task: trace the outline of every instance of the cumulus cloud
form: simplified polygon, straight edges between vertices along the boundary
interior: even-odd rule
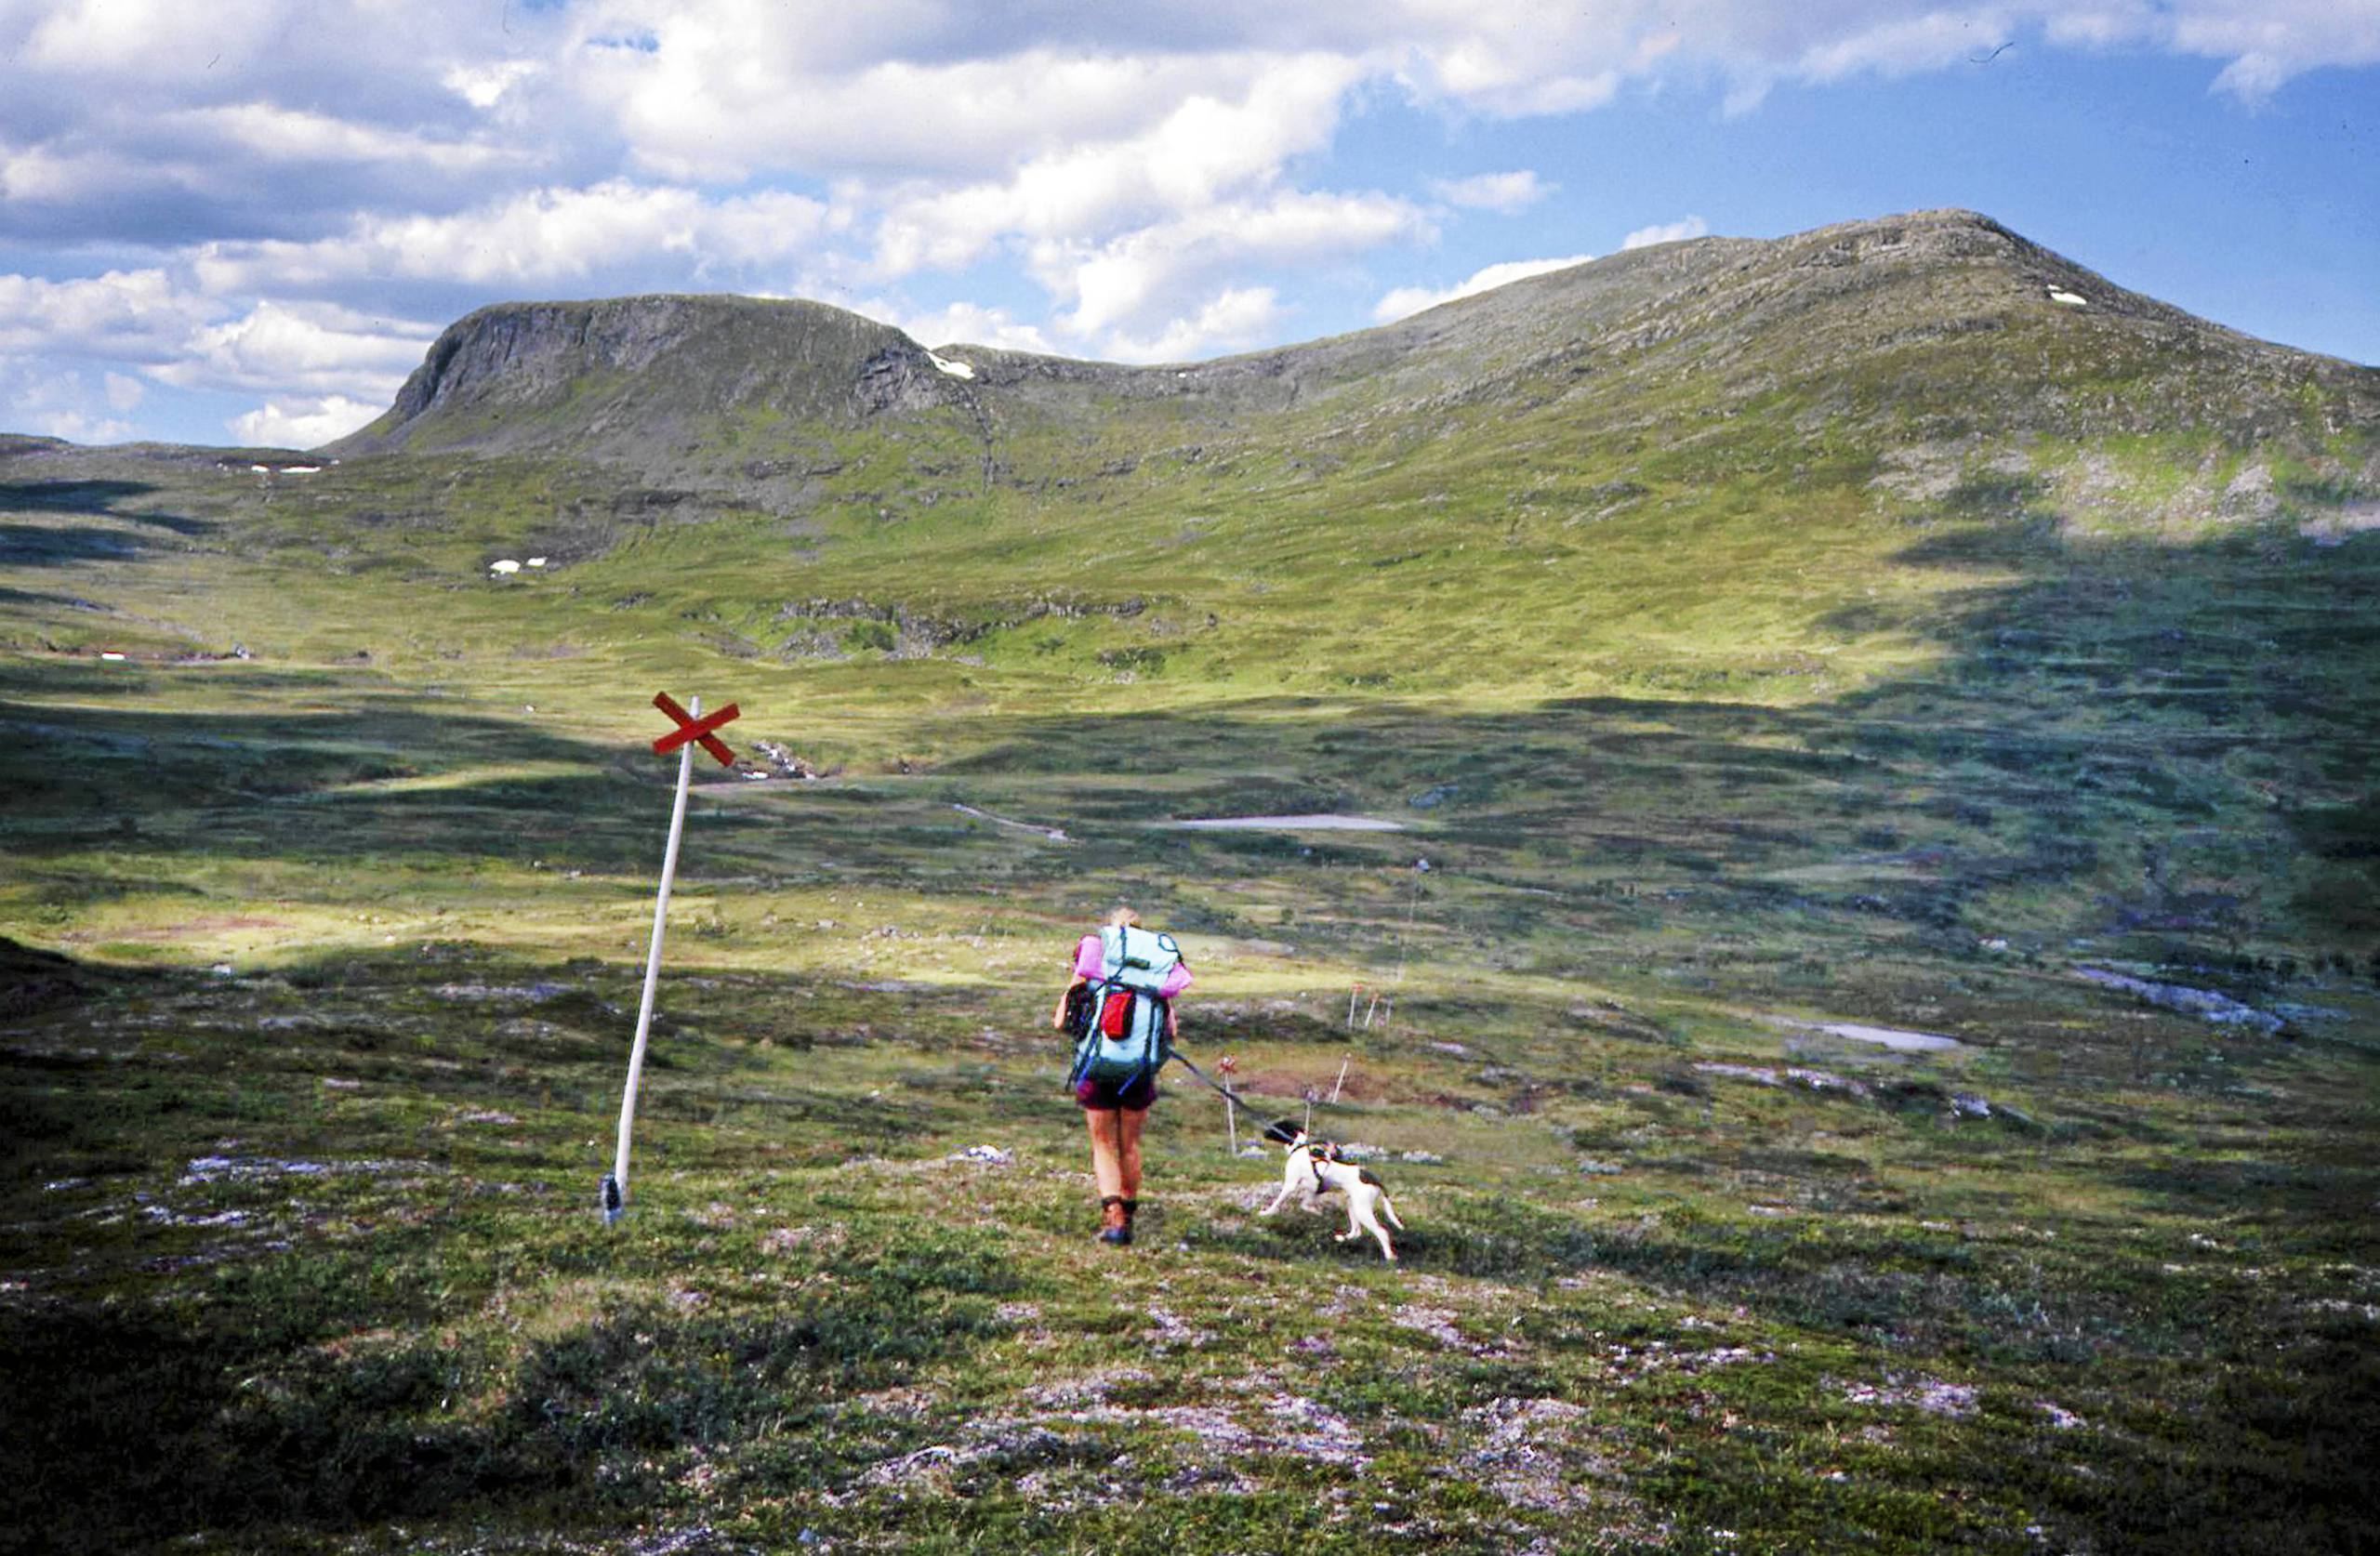
[[[1555,191],[1558,186],[1542,181],[1533,170],[1483,174],[1459,179],[1432,179],[1429,186],[1438,198],[1455,206],[1509,213],[1525,209]]]
[[[1430,218],[1409,203],[1382,194],[1329,194],[1283,191],[1259,203],[1216,204],[1172,221],[1150,224],[1097,245],[1046,244],[1033,254],[1030,267],[1051,293],[1073,305],[1060,322],[1071,333],[1090,337],[1110,330],[1130,332],[1153,316],[1171,316],[1217,272],[1236,269],[1310,262],[1360,251],[1399,236],[1428,234]]]
[[[2369,4],[2318,0],[1992,0],[1947,6],[1901,0],[1833,0],[1785,9],[1755,0],[1702,0],[1689,7],[1622,0],[1549,9],[1530,0],[1410,0],[1389,6],[1334,0],[1288,7],[1235,0],[1154,0],[1132,7],[984,7],[945,0],[857,7],[812,0],[594,0],[572,8],[572,72],[588,99],[607,102],[640,158],[671,177],[737,177],[773,160],[947,170],[998,146],[978,168],[1080,139],[1117,138],[1153,104],[1221,90],[1216,81],[1255,58],[1318,54],[1354,61],[1364,74],[1476,112],[1513,116],[1581,112],[1609,101],[1632,81],[1725,79],[1756,95],[1760,83],[1940,68],[2001,40],[2039,37],[2062,45],[2087,39],[2216,59],[2245,78],[2373,60],[2375,21]]]
[[[118,418],[100,416],[77,409],[33,406],[20,413],[18,424],[35,433],[86,445],[112,444],[132,441],[136,435],[131,423]]]
[[[1338,124],[1341,99],[1356,74],[1345,61],[1308,58],[1284,61],[1249,80],[1229,99],[1200,92],[1165,107],[1129,135],[1064,147],[1025,159],[1004,178],[919,192],[895,201],[879,226],[876,264],[884,274],[898,275],[924,267],[955,268],[971,262],[1001,239],[1090,240],[1125,221],[1208,209],[1234,194],[1272,182],[1289,157],[1325,146]]]
[[[242,445],[310,449],[334,441],[367,425],[387,408],[386,403],[366,404],[338,395],[289,402],[271,401],[258,409],[231,418],[226,425]]]
[[[1106,338],[1104,354],[1117,361],[1135,363],[1181,362],[1252,347],[1270,337],[1283,312],[1274,289],[1266,287],[1231,288],[1207,301],[1194,314],[1170,321],[1160,332],[1145,339],[1114,333]]]
[[[1636,229],[1626,235],[1620,246],[1623,251],[1661,244],[1689,240],[1708,235],[1709,228],[1704,218],[1698,215],[1690,215],[1680,220]]]
[[[918,313],[897,305],[874,302],[861,304],[857,311],[891,322],[915,340],[929,346],[968,344],[1052,355],[1055,349],[1038,327],[1017,320],[1003,310],[965,303],[950,304],[937,310]]]
[[[539,61],[514,59],[454,64],[442,73],[439,83],[475,108],[483,112],[493,110],[522,85],[542,74],[547,67]]]
[[[298,389],[318,394],[347,393],[387,403],[405,376],[420,362],[438,327],[402,321],[372,320],[326,304],[297,305],[265,301],[239,318],[196,330],[184,343],[178,360],[153,371],[154,377],[170,385],[266,391]]]
[[[1417,287],[1398,288],[1383,296],[1372,311],[1377,322],[1392,322],[1460,298],[1476,295],[1514,282],[1588,262],[1595,257],[1584,254],[1567,257],[1506,262],[1488,266],[1451,287],[1435,290]]]
[[[22,62],[34,67],[74,73],[183,73],[220,56],[221,38],[243,39],[271,21],[280,7],[266,0],[219,0],[206,7],[193,7],[172,0],[71,0],[50,8],[33,29],[21,51]]]
[[[2270,4],[2202,5],[2174,18],[2173,46],[2182,51],[2228,61],[2215,82],[2215,88],[2252,102],[2260,101],[2300,74],[2328,66],[2380,63],[2380,13],[2370,4],[2307,3],[2304,0],[2275,0]]]
[[[771,191],[720,200],[681,187],[647,186],[618,178],[588,188],[540,189],[453,217],[366,216],[344,233],[317,241],[211,244],[194,256],[194,270],[209,292],[225,293],[285,288],[319,288],[371,276],[498,285],[578,281],[657,257],[675,256],[690,278],[763,266],[800,256],[830,220],[826,205],[806,196]]]
[[[213,316],[213,304],[183,289],[162,269],[142,269],[60,281],[19,274],[0,275],[0,351],[14,353],[68,353],[117,363],[150,363],[174,360],[192,332]]]
[[[526,150],[483,143],[441,139],[340,119],[316,112],[285,109],[269,103],[253,101],[185,111],[173,121],[185,131],[218,140],[231,150],[248,152],[269,164],[413,162],[451,173],[473,172],[502,163],[525,164],[535,159]]]
[[[0,144],[0,200],[27,203],[54,203],[84,198],[95,185],[114,184],[121,177],[125,166],[120,159],[100,152],[66,151],[46,146],[17,148]]]
[[[123,417],[133,406],[117,403],[123,397],[112,380],[95,388],[84,374],[38,361],[11,362],[0,357],[0,426],[84,443],[125,442],[136,435],[132,423]]]
[[[789,165],[840,174],[979,178],[1036,155],[1130,138],[1178,104],[1238,98],[1278,62],[1245,54],[1180,57],[1162,49],[1091,56],[1062,45],[938,61],[899,58],[822,70],[811,47],[782,35],[797,25],[816,35],[816,22],[799,22],[796,7],[764,7],[750,27],[722,25],[693,7],[657,26],[653,49],[597,49],[578,59],[575,82],[585,101],[606,108],[638,164],[670,178],[725,182]]]

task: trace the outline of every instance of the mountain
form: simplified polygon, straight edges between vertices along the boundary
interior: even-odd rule
[[[1974,213],[1943,210],[1844,224],[1771,242],[1710,238],[1623,253],[1350,335],[1201,363],[1127,367],[952,343],[931,349],[888,326],[815,303],[689,297],[500,305],[444,332],[389,411],[318,471],[219,452],[0,445],[0,640],[29,653],[365,666],[403,684],[498,688],[509,704],[617,722],[619,685],[733,672],[752,700],[820,708],[836,733],[801,746],[858,767],[1106,774],[1091,756],[1119,709],[1218,720],[1216,795],[1301,807],[1441,792],[1505,797],[1504,836],[1562,834],[1595,764],[1567,708],[1627,706],[1697,724],[1775,716],[1812,762],[1879,763],[1925,819],[1874,835],[1935,837],[1950,857],[1923,913],[2054,920],[2378,930],[2380,673],[2380,371],[2247,338],[2117,285]],[[1341,757],[1279,758],[1282,731],[1220,713],[1285,698],[1363,727]],[[1501,711],[1554,719],[1555,736],[1446,735]],[[1802,831],[1818,791],[1773,814],[1745,800],[1746,825]],[[1722,786],[1751,784],[1765,759],[1725,741]]]
[[[2311,458],[2380,415],[2380,372],[2256,341],[2122,288],[1973,213],[1945,210],[1831,227],[1774,242],[1711,238],[1635,250],[1448,304],[1397,323],[1332,339],[1201,363],[1128,368],[957,344],[931,352],[892,328],[816,303],[679,297],[495,306],[468,316],[441,336],[385,416],[330,450],[344,458],[391,453],[544,454],[644,468],[734,487],[754,452],[876,424],[941,420],[973,428],[994,469],[1032,462],[1006,444],[1057,429],[1161,447],[1193,437],[1241,445],[1421,430],[1452,407],[1564,408],[1577,433],[1675,440],[1696,424],[1792,404],[1798,419],[1883,440],[2209,434],[2239,448],[2271,441]]]

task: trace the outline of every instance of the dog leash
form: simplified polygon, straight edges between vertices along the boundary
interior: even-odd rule
[[[1250,1100],[1208,1075],[1176,1048],[1169,1050],[1169,1059],[1180,1063],[1204,1084],[1238,1106],[1249,1108],[1253,1117],[1259,1110]]]
[[[1252,1117],[1262,1117],[1262,1111],[1253,1101],[1209,1076],[1177,1048],[1170,1048],[1168,1054],[1169,1061],[1179,1062],[1202,1083],[1239,1106],[1249,1109]],[[1308,1101],[1310,1109],[1314,1098],[1309,1094]]]

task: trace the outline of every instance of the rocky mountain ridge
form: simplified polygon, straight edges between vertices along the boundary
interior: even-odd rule
[[[2201,431],[2243,445],[2275,437],[2309,451],[2332,436],[2380,427],[2380,371],[2255,340],[2125,289],[1971,211],[1936,211],[1833,226],[1775,241],[1708,238],[1620,253],[1345,336],[1197,363],[1128,366],[966,345],[928,348],[892,327],[821,303],[724,297],[664,297],[499,305],[472,313],[443,333],[384,417],[325,451],[344,458],[399,453],[564,455],[695,485],[717,484],[871,422],[934,426],[980,445],[985,481],[1019,465],[1012,446],[1036,432],[1114,444],[1125,459],[1167,447],[1299,442],[1428,427],[1454,407],[1575,407],[1579,425],[1623,436],[1673,436],[1682,400],[1701,418],[1790,401],[1806,424],[1871,424],[1881,441]]]

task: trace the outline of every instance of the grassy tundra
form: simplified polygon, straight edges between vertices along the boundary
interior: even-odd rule
[[[80,1550],[1374,1549],[1399,1534],[1453,1550],[2355,1550],[2380,1541],[2364,1461],[2380,1419],[2380,1051],[2376,376],[2243,340],[2124,293],[1974,218],[1935,214],[1757,245],[1714,240],[1628,255],[1345,339],[1194,369],[1123,370],[945,347],[978,376],[949,377],[892,332],[809,306],[678,302],[581,308],[545,357],[534,310],[458,325],[387,418],[311,475],[284,453],[0,445],[1,1328],[12,1398],[0,1454],[0,1549]],[[1182,936],[1198,973],[1183,1040],[1270,1101],[1334,1137],[1372,1146],[1410,1229],[1395,1269],[1297,1214],[1260,1220],[1278,1159],[1232,1156],[1220,1103],[1177,1071],[1151,1123],[1150,1214],[1133,1249],[1096,1249],[1085,1156],[1046,1018],[1071,938],[1118,896]],[[698,774],[625,1222],[597,1220],[672,771],[645,752],[662,688],[745,707],[730,734],[798,751],[821,781]],[[1183,817],[1333,811],[1400,821],[1401,833],[1179,831]],[[1908,1053],[1824,1030],[1849,1022],[1957,1040]]]

